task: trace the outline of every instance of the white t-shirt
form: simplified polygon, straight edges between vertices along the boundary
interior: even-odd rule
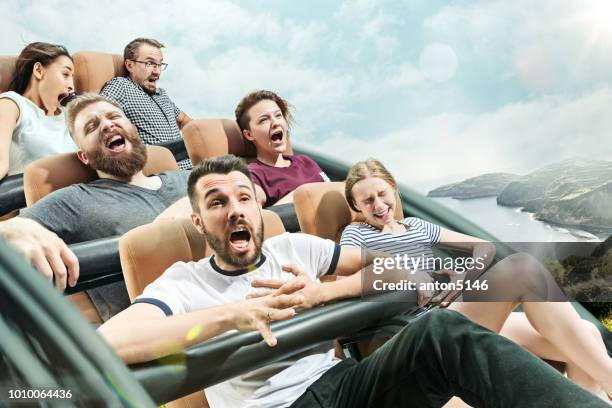
[[[264,241],[261,258],[253,271],[246,270],[229,273],[219,268],[213,257],[187,263],[181,262],[175,263],[156,280],[145,288],[144,293],[134,301],[154,304],[162,309],[166,315],[177,315],[233,302],[244,300],[246,295],[254,290],[250,283],[254,278],[288,280],[294,276],[282,270],[281,265],[296,264],[313,279],[335,271],[341,248],[332,241],[305,234],[285,233]],[[334,357],[333,343],[318,347],[291,359],[272,364],[208,388],[205,391],[211,407],[287,407],[324,373],[340,361]]]
[[[30,163],[41,158],[56,154],[76,151],[77,147],[69,134],[63,108],[58,116],[47,116],[44,111],[30,100],[15,92],[10,91],[0,94],[0,98],[6,98],[15,102],[19,109],[19,116],[12,137],[9,153],[9,166],[8,175],[22,173],[25,167]]]

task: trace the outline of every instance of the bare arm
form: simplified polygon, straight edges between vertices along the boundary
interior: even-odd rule
[[[390,268],[384,268],[384,273],[378,274],[374,273],[375,258],[383,259],[390,258],[389,254],[383,252],[366,250],[361,248],[342,246],[340,256],[336,270],[336,274],[340,276],[350,275],[351,276],[321,285],[326,289],[329,284],[329,290],[325,289],[324,294],[328,299],[338,299],[358,296],[362,294],[374,294],[373,287],[368,287],[376,278],[387,283],[398,282],[405,280],[414,282],[417,286],[416,292],[418,297],[417,304],[421,306],[425,305],[434,295],[433,291],[420,289],[417,285],[423,282],[430,282],[431,278],[428,274],[422,271],[414,271],[399,269],[395,265]],[[346,284],[347,287],[342,289],[338,287]],[[364,280],[367,286],[362,288]]]
[[[336,269],[339,278],[334,280],[326,280],[322,283],[312,281],[310,276],[294,265],[284,265],[283,269],[294,274],[296,278],[286,282],[298,281],[303,283],[304,288],[298,292],[304,296],[304,300],[299,309],[306,309],[335,300],[350,298],[360,296],[363,292],[372,293],[372,288],[362,288],[362,274],[366,274],[366,282],[372,275],[373,261],[375,257],[389,257],[382,253],[367,252],[363,262],[360,248],[350,247],[342,247]],[[418,283],[432,280],[424,271],[411,274],[404,270],[389,268],[379,278],[386,282],[398,282],[402,280],[410,280]],[[275,293],[287,283],[284,281],[268,279],[256,279],[251,283],[254,288],[265,288],[269,290],[251,293],[248,297],[256,297],[266,294]],[[418,297],[417,305],[424,306],[434,295],[433,291],[416,289]]]
[[[275,205],[280,205],[290,203],[294,202],[293,201],[293,191],[287,194],[274,204]]]
[[[173,353],[231,330],[247,331],[258,330],[269,346],[277,345],[269,326],[270,320],[285,320],[296,314],[293,308],[303,302],[303,296],[291,294],[302,287],[296,282],[286,285],[285,289],[277,294],[236,302],[179,315],[167,316],[155,305],[137,303],[112,318],[99,328],[99,332],[126,363],[131,363],[147,361]]]
[[[483,259],[483,268],[474,268],[481,272],[487,269],[493,261],[495,257],[496,251],[495,245],[490,242],[468,235],[441,228],[440,235],[440,245],[444,247],[462,250],[471,252],[474,259]]]
[[[184,126],[192,120],[185,112],[181,112],[177,118],[177,124],[181,130],[185,127]]]
[[[168,207],[160,214],[156,217],[155,221],[166,219],[177,219],[190,218],[192,213],[192,208],[188,197],[183,197]]]
[[[16,126],[17,121],[19,117],[19,108],[15,102],[6,98],[2,98],[0,101],[0,179],[4,178],[7,175],[9,167],[9,150],[13,132]]]
[[[79,267],[78,260],[74,254],[62,240],[54,233],[48,230],[36,222],[26,218],[16,217],[0,223],[0,236],[4,237],[8,243],[21,253],[49,280],[55,278],[56,286],[63,291],[67,283],[71,286],[75,286],[79,276]]]
[[[258,184],[254,183],[256,195],[256,198],[262,209],[267,199],[267,197],[263,189]]]

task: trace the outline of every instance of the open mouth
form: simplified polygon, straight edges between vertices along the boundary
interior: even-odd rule
[[[125,139],[120,135],[114,135],[106,141],[106,147],[110,150],[114,152],[118,152],[122,151],[125,147]]]
[[[251,234],[249,230],[244,227],[239,227],[231,232],[229,237],[229,241],[230,245],[235,251],[240,252],[245,252],[248,250],[249,244],[251,240]]]
[[[384,219],[389,213],[391,209],[389,206],[385,211],[378,213],[373,213],[374,217],[381,219]]]
[[[65,104],[67,103],[74,98],[75,94],[71,92],[64,92],[58,95],[58,103],[66,105]]]
[[[271,141],[275,142],[282,141],[283,137],[283,131],[282,129],[278,129],[271,134]]]

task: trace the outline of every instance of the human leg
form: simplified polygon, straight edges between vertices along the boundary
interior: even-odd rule
[[[475,322],[499,333],[503,325],[512,339],[543,358],[559,360],[569,363],[569,372],[572,378],[588,389],[598,393],[598,386],[592,380],[603,387],[609,394],[612,390],[612,360],[608,354],[600,334],[581,318],[569,302],[547,302],[546,300],[559,298],[560,290],[546,269],[535,259],[525,254],[518,254],[506,258],[491,268],[484,276],[488,279],[492,293],[476,295],[471,293],[472,300],[505,300],[500,302],[458,302],[451,306]],[[522,303],[525,314],[520,318],[515,315],[506,322],[517,303]],[[526,328],[527,321],[542,337],[535,335]],[[524,301],[539,299],[543,301]]]
[[[474,324],[458,313],[446,310],[435,310],[415,320],[369,357],[335,375],[331,384],[326,382],[326,374],[311,386],[304,397],[318,402],[321,406],[340,407],[440,407],[454,395],[461,397],[466,403],[474,407],[583,407],[605,407],[605,403],[566,379],[552,368],[519,346],[483,327]],[[295,407],[304,406],[297,400]]]
[[[566,363],[566,373],[568,377],[587,390],[596,394],[601,392],[601,385],[563,353],[552,343],[535,330],[526,317],[524,313],[520,312],[512,312],[499,334],[511,340],[540,357],[547,360],[561,361]],[[592,323],[583,320],[584,330],[588,331],[595,339],[599,338],[601,342],[601,346],[606,350],[598,330]]]

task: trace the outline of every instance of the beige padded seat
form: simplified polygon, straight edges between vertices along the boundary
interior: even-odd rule
[[[121,55],[98,52],[86,51],[81,51],[73,55],[75,70],[75,90],[77,93],[94,92],[98,93],[107,81],[117,76],[123,76],[124,72],[123,63],[123,58]],[[14,72],[17,56],[0,56],[0,92],[7,91]]]
[[[37,160],[26,167],[24,174],[24,187],[27,207],[31,206],[48,194],[58,189],[77,183],[84,183],[97,179],[96,172],[78,160],[75,153],[66,153]],[[148,160],[143,171],[146,175],[179,169],[172,154],[168,149],[157,146],[147,146]],[[69,296],[70,300],[89,322],[101,323],[101,319],[89,297],[82,291]]]
[[[228,154],[233,154],[237,156],[243,157],[248,160],[256,157],[256,152],[254,144],[244,138],[236,122],[230,119],[194,119],[184,127],[182,131],[185,144],[189,157],[194,165],[200,164],[203,160],[210,158]],[[293,154],[289,140],[286,155]]]
[[[99,93],[105,83],[115,77],[124,75],[123,57],[118,54],[113,54],[89,51],[81,51],[74,54],[75,76],[74,80],[75,86],[75,91],[78,93],[92,92]]]
[[[0,93],[8,91],[9,86],[14,74],[15,66],[17,60],[17,56],[0,56]]]
[[[164,220],[138,227],[126,233],[120,240],[120,255],[122,268],[129,295],[132,301],[143,292],[146,286],[157,278],[169,267],[176,262],[181,261],[187,262],[196,261],[206,256],[210,256],[210,251],[203,235],[198,232],[189,219],[182,220]],[[285,232],[282,222],[276,213],[262,209],[264,225],[264,239],[281,234]],[[185,408],[208,407],[204,392],[200,391],[166,404],[167,408]]]
[[[181,220],[163,220],[137,227],[123,235],[120,241],[120,254],[123,273],[130,299],[133,300],[144,291],[145,287],[159,276],[169,267],[177,261],[197,261],[211,254],[204,236],[198,232],[189,219]],[[285,232],[282,222],[276,213],[266,210],[262,210],[264,225],[264,239],[281,234]]]
[[[294,204],[300,227],[302,232],[333,240],[339,242],[343,229],[350,223],[366,221],[363,215],[350,209],[345,197],[345,182],[328,182],[326,183],[311,183],[300,186],[294,192]],[[404,218],[402,207],[396,206],[394,217],[400,220]],[[399,195],[395,195],[399,203]]]
[[[65,153],[37,160],[26,167],[24,171],[24,187],[27,207],[29,207],[48,194],[58,189],[77,183],[85,183],[97,179],[97,175],[95,171],[81,162],[74,153]],[[178,170],[178,166],[171,152],[164,147],[147,145],[148,160],[142,172],[146,175],[156,174],[165,171]]]

